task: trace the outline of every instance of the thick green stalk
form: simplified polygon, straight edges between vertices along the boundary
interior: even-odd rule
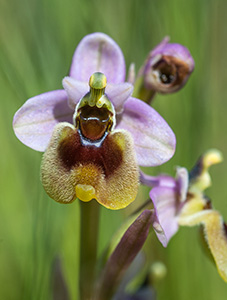
[[[156,93],[154,90],[148,89],[145,87],[144,82],[144,77],[142,76],[138,78],[137,79],[134,86],[133,97],[135,97],[149,104],[151,104],[152,100]]]
[[[98,233],[99,227],[99,204],[94,200],[88,202],[84,202],[80,201],[80,208],[81,212],[80,221],[81,226],[80,233],[80,300],[88,300],[93,299],[94,291],[93,293],[94,287],[96,262],[97,256]]]

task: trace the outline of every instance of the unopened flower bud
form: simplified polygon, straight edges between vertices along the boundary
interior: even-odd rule
[[[151,265],[149,277],[150,280],[152,284],[160,282],[163,278],[164,279],[167,273],[167,269],[165,264],[159,261],[156,261]]]
[[[169,43],[169,38],[165,37],[162,42],[151,51],[144,65],[139,73],[140,83],[142,78],[143,91],[144,90],[143,94],[148,95],[149,90],[153,92],[152,97],[155,92],[164,93],[164,94],[176,92],[184,86],[193,70],[194,70],[194,61],[188,49],[180,44],[173,43]],[[143,99],[146,101],[151,99]]]

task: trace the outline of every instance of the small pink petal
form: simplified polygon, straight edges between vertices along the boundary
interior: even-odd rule
[[[171,237],[177,232],[178,228],[178,224],[176,216],[177,210],[177,193],[174,188],[166,187],[154,187],[150,192],[150,197],[154,205],[155,212],[155,216],[153,224],[154,229],[158,238],[165,248],[166,247]]]
[[[172,177],[168,175],[162,174],[159,176],[152,176],[148,175],[141,171],[140,172],[140,182],[144,185],[146,185],[152,187],[160,186],[169,187],[175,188],[176,186],[176,180]]]
[[[67,93],[68,97],[68,106],[74,110],[77,104],[84,95],[89,92],[89,87],[88,82],[85,82],[79,81],[71,77],[65,77],[62,82],[64,88]]]
[[[178,167],[176,172],[178,188],[179,192],[179,201],[182,203],[186,201],[187,191],[188,193],[189,181],[189,177],[187,169],[182,167]]]
[[[128,98],[132,95],[133,90],[133,86],[129,83],[128,83],[124,82],[126,83],[114,84],[107,84],[106,91],[106,93],[108,97],[114,106],[116,113],[122,113],[124,104]]]
[[[168,36],[164,37],[162,41],[151,51],[151,54],[152,56],[158,54],[156,53],[160,53],[160,50],[161,52],[164,47],[165,49],[165,46],[169,43],[170,39],[170,38],[171,37]]]

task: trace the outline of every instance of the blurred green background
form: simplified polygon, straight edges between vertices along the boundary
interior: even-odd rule
[[[173,175],[175,166],[180,165],[190,168],[205,150],[214,147],[219,148],[227,158],[227,141],[226,136],[227,116],[227,2],[223,0],[134,0],[123,1],[87,0],[82,1],[76,0],[0,0],[0,89],[1,93],[0,110],[0,139],[1,143],[0,168],[0,300],[13,300],[17,299],[30,300],[51,299],[51,288],[54,261],[58,256],[61,260],[63,271],[70,293],[71,299],[78,299],[78,285],[79,206],[76,202],[70,205],[59,205],[45,195],[39,179],[39,170],[41,154],[30,149],[19,142],[14,135],[11,124],[14,113],[28,98],[46,91],[61,88],[61,80],[68,72],[75,47],[84,35],[92,32],[99,31],[109,34],[122,48],[128,67],[131,62],[136,62],[137,71],[150,50],[166,35],[171,36],[171,41],[180,43],[188,47],[195,60],[196,66],[195,71],[183,90],[175,94],[155,97],[154,106],[168,122],[176,134],[177,140],[177,150],[172,160],[161,167],[148,170],[150,173],[167,172]],[[151,249],[153,244],[157,257],[167,265],[168,271],[166,278],[158,285],[158,300],[227,299],[227,286],[219,276],[215,267],[207,257],[201,244],[198,228],[181,228],[180,232],[172,239],[166,250],[155,241],[155,237],[150,241]],[[227,221],[227,160],[211,169],[213,185],[206,193]],[[100,253],[118,226],[124,212],[102,209],[100,241]],[[148,194],[149,188],[144,188],[142,192]]]

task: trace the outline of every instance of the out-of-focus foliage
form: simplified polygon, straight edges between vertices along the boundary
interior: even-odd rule
[[[1,142],[0,169],[0,189],[1,193],[0,210],[0,299],[12,300],[17,299],[29,300],[50,299],[51,293],[53,264],[57,256],[61,259],[63,273],[66,279],[72,299],[77,299],[78,285],[79,218],[78,203],[67,205],[57,204],[45,195],[39,179],[40,154],[26,147],[15,138],[11,125],[14,113],[28,98],[46,91],[61,88],[61,80],[67,74],[75,47],[84,35],[98,30],[110,35],[122,48],[128,66],[134,60],[137,71],[151,49],[166,35],[170,35],[172,42],[180,43],[188,47],[195,60],[195,71],[186,86],[179,93],[168,95],[159,95],[154,101],[154,106],[168,122],[176,134],[177,140],[177,150],[173,159],[162,167],[145,170],[151,174],[156,174],[161,171],[174,174],[174,166],[179,165],[190,168],[201,154],[207,149],[214,147],[222,151],[226,161],[212,170],[213,186],[207,192],[214,205],[227,221],[227,189],[226,185],[227,167],[227,140],[226,136],[227,120],[227,72],[227,21],[226,16],[227,2],[223,0],[170,0],[115,1],[43,0],[0,0],[0,89],[1,93],[0,110],[0,138]],[[159,300],[224,299],[227,292],[227,286],[220,278],[214,266],[205,255],[197,228],[181,230],[172,240],[167,249],[162,249],[153,234],[147,246],[155,253],[155,257],[166,264],[168,271],[167,275],[157,288]],[[100,253],[118,226],[126,210],[117,212],[102,209],[100,241]],[[139,196],[148,197],[148,188],[144,188]]]

